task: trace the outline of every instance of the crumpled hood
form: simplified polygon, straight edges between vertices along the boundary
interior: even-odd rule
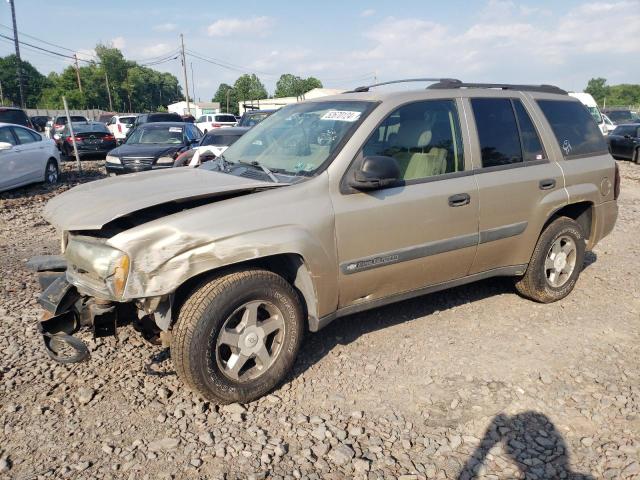
[[[248,179],[214,171],[189,168],[170,169],[129,174],[87,183],[75,187],[49,201],[44,210],[44,218],[59,229],[67,231],[80,230],[97,230],[112,220],[149,207],[173,201],[181,201],[209,197],[260,188],[284,185],[252,179]]]

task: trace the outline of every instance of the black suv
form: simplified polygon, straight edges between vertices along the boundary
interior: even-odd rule
[[[0,123],[4,123],[15,124],[25,126],[29,128],[34,128],[31,122],[26,114],[22,109],[13,107],[0,107]]]
[[[640,122],[618,125],[607,137],[610,151],[613,157],[617,159],[626,159],[631,160],[635,163],[640,163]]]

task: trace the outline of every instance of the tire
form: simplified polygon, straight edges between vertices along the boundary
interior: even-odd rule
[[[52,185],[57,183],[59,178],[59,171],[58,166],[56,160],[50,159],[47,163],[45,169],[44,182],[47,184]]]
[[[525,297],[538,302],[545,303],[555,302],[567,296],[574,288],[583,266],[586,246],[584,232],[578,223],[567,217],[558,217],[550,223],[542,233],[539,238],[524,276],[518,279],[515,285],[518,292]],[[573,254],[565,254],[571,250],[571,242],[573,242]],[[566,265],[566,271],[562,273],[562,264]],[[569,268],[572,263],[573,267],[569,273]],[[563,259],[561,252],[565,255]],[[551,250],[555,248],[555,253]]]
[[[266,270],[253,269],[233,272],[204,283],[189,296],[181,307],[172,333],[171,354],[178,376],[192,389],[207,399],[218,403],[249,402],[262,396],[280,384],[293,366],[303,338],[305,322],[300,298],[291,285],[278,275]],[[263,331],[255,328],[273,324],[275,318],[283,327],[265,336],[266,341],[262,342]],[[257,322],[245,322],[245,318],[251,318],[255,309]],[[263,346],[271,357],[261,356]],[[228,345],[237,343],[242,347],[234,349]],[[236,373],[232,367],[237,365],[241,367]],[[233,342],[227,343],[227,338],[234,338]],[[257,353],[245,349],[259,349]],[[264,363],[260,358],[269,358]]]

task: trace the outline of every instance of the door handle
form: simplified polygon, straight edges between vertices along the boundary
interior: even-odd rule
[[[547,190],[552,189],[556,186],[556,182],[555,179],[544,179],[539,182],[539,188],[542,190]]]
[[[462,206],[466,205],[470,203],[470,195],[466,193],[459,193],[461,194],[456,194],[449,197],[448,198],[448,202],[450,207],[455,207]]]

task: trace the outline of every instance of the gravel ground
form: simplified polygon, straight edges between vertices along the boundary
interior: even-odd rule
[[[586,267],[574,292],[565,300],[549,305],[535,304],[516,295],[508,279],[494,279],[348,317],[307,338],[293,373],[282,387],[254,404],[219,406],[205,402],[184,388],[175,376],[168,350],[146,343],[130,326],[121,330],[119,339],[90,340],[92,361],[74,366],[55,365],[44,353],[35,325],[39,316],[36,279],[24,269],[24,261],[34,254],[57,253],[58,241],[54,230],[40,217],[45,201],[80,181],[68,165],[59,187],[33,186],[0,195],[0,345],[0,478],[216,478],[400,478],[405,480],[431,478],[640,478],[640,327],[640,295],[638,287],[640,264],[640,167],[620,161],[623,183],[619,220],[614,232],[588,256]],[[85,182],[102,176],[101,162],[84,162]]]

